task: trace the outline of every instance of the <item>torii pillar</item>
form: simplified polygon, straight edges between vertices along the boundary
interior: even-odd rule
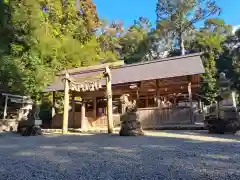
[[[108,128],[108,133],[111,134],[113,133],[114,126],[113,123],[113,119],[112,102],[112,88],[111,79],[111,75],[109,67],[106,67],[105,72],[106,84],[106,88],[107,104],[107,112]]]
[[[68,130],[68,125],[69,109],[69,75],[66,73],[64,80],[64,110],[63,117],[62,130],[62,134],[67,134]]]

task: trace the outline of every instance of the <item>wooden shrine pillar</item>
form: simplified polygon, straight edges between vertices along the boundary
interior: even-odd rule
[[[147,94],[146,99],[146,104],[145,105],[147,109],[149,106],[149,96]]]
[[[93,118],[96,119],[97,115],[97,100],[95,96],[93,99]]]
[[[113,120],[112,101],[112,88],[111,79],[111,75],[109,67],[106,67],[105,72],[106,84],[106,88],[107,104],[107,112],[108,128],[108,132],[109,134],[113,133],[113,127],[114,129]]]
[[[73,127],[74,129],[75,123],[74,119],[75,115],[75,94],[73,90],[72,92],[71,105],[71,118]]]
[[[81,128],[82,130],[86,130],[87,129],[86,114],[86,104],[82,98],[81,109]]]
[[[177,96],[174,96],[174,105],[176,108],[177,104]]]
[[[7,111],[8,99],[8,95],[6,95],[5,98],[5,103],[4,108],[3,119],[6,119],[7,115]]]
[[[125,114],[126,112],[126,105],[124,101],[121,101],[121,114]]]
[[[139,89],[139,87],[137,87],[136,92],[136,107],[139,108],[140,102]]]
[[[55,108],[56,106],[56,92],[54,92],[56,91],[52,92],[52,120],[53,118],[56,114]]]
[[[203,100],[202,104],[202,108],[203,120],[205,120],[206,114],[205,109],[205,105]]]
[[[66,73],[64,81],[64,108],[63,119],[62,130],[62,134],[66,134],[68,131],[68,125],[69,109],[69,75]]]
[[[198,109],[201,110],[202,110],[202,101],[200,99],[198,102]]]
[[[161,106],[161,102],[160,93],[158,89],[157,94],[157,107],[160,108]]]
[[[194,124],[194,119],[193,108],[192,95],[191,80],[189,76],[188,78],[188,82],[189,80],[188,87],[188,94],[190,106],[190,123],[193,124]]]
[[[157,86],[156,91],[157,104],[157,108],[158,106],[160,109],[161,105],[160,92],[160,87],[159,89],[160,84],[159,80],[156,80],[156,88]]]

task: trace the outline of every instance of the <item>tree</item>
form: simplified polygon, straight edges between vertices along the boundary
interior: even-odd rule
[[[193,26],[195,23],[205,19],[215,14],[220,12],[220,10],[217,6],[215,0],[162,0],[158,0],[156,10],[157,20],[158,24],[158,28],[162,27],[168,30],[168,32],[171,32],[173,36],[177,43],[177,45],[181,50],[181,54],[184,55],[185,53],[185,48],[184,43],[185,37],[189,35],[194,28]]]
[[[217,95],[217,78],[218,70],[215,62],[219,60],[219,56],[223,51],[222,44],[227,38],[231,32],[231,26],[225,24],[224,20],[220,19],[209,19],[205,21],[204,27],[199,30],[196,35],[196,44],[201,52],[205,52],[202,56],[203,63],[205,68],[205,74],[202,75],[202,79],[203,83],[201,89],[202,87],[202,94],[208,101],[208,103],[214,101]]]
[[[4,43],[4,46],[1,46],[1,84],[7,83],[7,88],[11,91],[19,91],[22,95],[26,90],[27,86],[27,81],[33,81],[34,78],[39,78],[33,74],[39,71],[36,68],[37,64],[42,63],[36,56],[36,55],[31,48],[35,46],[37,41],[33,38],[35,30],[40,27],[41,21],[42,20],[39,14],[41,11],[39,4],[35,1],[26,0],[24,1],[13,1],[5,1],[1,4],[1,8],[4,8],[3,16],[5,17],[2,22],[1,31],[1,39]],[[28,72],[32,70],[31,77],[27,77],[29,76]]]
[[[217,66],[219,70],[220,71],[225,72],[228,78],[229,77],[231,79],[233,87],[232,85],[232,88],[236,90],[237,90],[238,94],[240,94],[239,90],[240,86],[240,42],[240,30],[237,30],[235,33],[230,36],[228,36],[222,45],[223,49],[223,53],[221,53],[217,62]]]
[[[143,17],[138,18],[140,19],[134,21],[134,23],[126,32],[120,39],[120,43],[122,48],[121,52],[122,56],[126,63],[133,63],[141,61],[153,59],[152,58],[151,48],[153,37],[152,29],[151,28],[152,26],[148,19]]]
[[[101,49],[101,53],[102,62],[112,62],[117,60],[120,58],[120,54],[121,46],[119,41],[120,37],[123,32],[123,26],[122,22],[113,21],[109,24],[106,20],[102,20],[102,24],[100,29],[100,33],[98,37],[98,41],[100,45]]]
[[[30,95],[37,97],[42,90],[51,82],[56,72],[65,68],[71,68],[90,65],[100,63],[103,55],[106,59],[110,57],[115,60],[112,55],[104,54],[99,42],[95,34],[96,30],[101,24],[97,14],[95,5],[89,0],[83,0],[79,1],[71,0],[64,1],[60,0],[34,0],[13,0],[1,2],[0,7],[1,12],[0,25],[0,63],[1,67],[0,78],[1,83],[5,86],[7,78],[7,86],[12,91],[16,91],[21,94]]]
[[[120,43],[122,48],[121,51],[122,56],[126,63],[134,63],[144,61],[149,61],[161,58],[167,57],[168,53],[172,48],[172,39],[167,35],[167,31],[163,29],[157,29],[152,28],[152,25],[148,19],[144,17],[141,17],[137,20],[135,20],[133,25],[124,33],[123,34],[120,39]]]

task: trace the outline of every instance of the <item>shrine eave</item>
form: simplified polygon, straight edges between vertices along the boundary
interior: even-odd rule
[[[119,65],[116,67],[111,68],[112,81],[112,85],[117,85],[127,83],[158,79],[163,79],[168,78],[185,76],[202,74],[205,73],[205,70],[199,53],[193,54],[168,58],[145,62],[128,65]],[[92,70],[91,67],[85,68],[85,71],[83,71],[83,67],[65,71],[74,79],[78,82],[90,77],[94,77],[100,75],[103,71],[102,65],[98,69],[95,65]],[[65,73],[61,72],[53,84],[46,88],[43,92],[63,91],[64,87],[61,78]],[[105,86],[105,81],[102,79],[102,85]]]

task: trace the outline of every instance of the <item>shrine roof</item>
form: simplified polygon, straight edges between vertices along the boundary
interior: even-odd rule
[[[135,64],[125,65],[120,61],[111,67],[112,83],[114,85],[128,83],[143,81],[148,80],[160,79],[176,77],[201,74],[205,72],[203,64],[199,53],[189,55],[166,58],[157,60],[138,63]],[[102,65],[86,67],[87,68],[79,68],[63,71],[57,74],[58,76],[53,84],[45,89],[44,92],[63,91],[64,87],[61,78],[67,72],[76,82],[85,81],[86,78],[92,77],[96,77],[101,74],[104,70],[109,64],[102,64]],[[105,81],[103,79],[101,84],[105,85]]]

